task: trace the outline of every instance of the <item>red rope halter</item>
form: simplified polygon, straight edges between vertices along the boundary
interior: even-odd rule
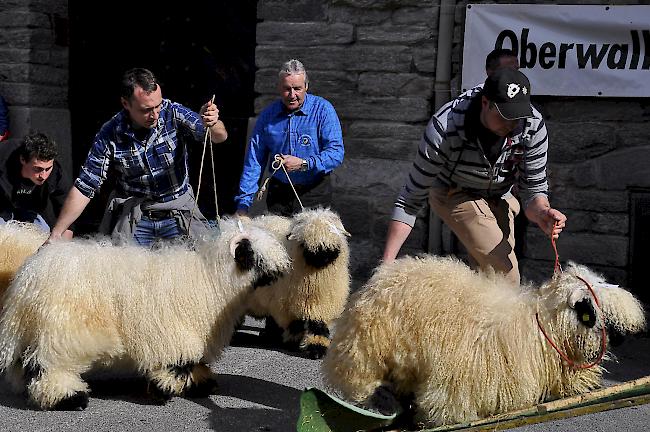
[[[605,325],[601,326],[601,350],[596,360],[588,364],[577,364],[564,353],[558,347],[548,335],[540,322],[538,313],[535,314],[537,324],[544,337],[560,356],[571,367],[577,369],[587,369],[597,365],[602,361],[607,350]],[[555,241],[551,233],[551,241],[555,254],[554,274],[562,271],[559,263],[559,257]],[[577,275],[575,276],[585,284],[595,301],[597,307],[600,311],[600,304],[599,300],[590,284],[586,280]],[[557,222],[554,225],[554,230]]]

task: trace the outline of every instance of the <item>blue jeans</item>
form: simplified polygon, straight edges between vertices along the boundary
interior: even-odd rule
[[[152,220],[145,216],[143,216],[134,229],[133,238],[138,245],[145,246],[149,246],[153,244],[156,239],[173,239],[184,234],[184,232],[179,226],[175,218],[171,218],[156,220]]]

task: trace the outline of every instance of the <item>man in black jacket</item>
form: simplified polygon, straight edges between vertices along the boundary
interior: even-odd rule
[[[70,182],[64,174],[60,165],[55,159],[58,154],[56,143],[40,132],[28,135],[19,143],[5,143],[0,146],[0,224],[10,220],[16,220],[35,223],[48,233],[55,222],[62,207],[66,195],[70,187]]]

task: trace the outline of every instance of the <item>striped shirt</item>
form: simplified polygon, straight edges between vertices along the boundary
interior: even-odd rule
[[[520,124],[503,143],[494,163],[490,163],[477,139],[466,128],[466,115],[473,100],[482,96],[482,87],[478,85],[442,107],[431,119],[428,123],[406,182],[395,204],[393,219],[413,226],[418,212],[424,205],[431,187],[457,187],[484,198],[501,196],[510,192],[515,184],[524,208],[538,195],[547,195],[548,189],[546,170],[548,139],[544,121],[540,113],[533,108],[533,117],[521,120]]]
[[[141,141],[136,135],[126,110],[121,111],[103,125],[96,137],[78,177],[75,182],[77,189],[88,198],[92,198],[106,178],[109,168],[115,169],[117,176],[117,190],[120,195],[129,196],[145,197],[158,202],[166,202],[177,198],[186,192],[189,184],[186,142],[190,140],[203,141],[206,129],[198,113],[164,98],[157,125]]]

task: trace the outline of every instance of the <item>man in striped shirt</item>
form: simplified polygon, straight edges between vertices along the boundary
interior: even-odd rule
[[[151,71],[140,67],[125,72],[121,85],[121,101],[123,109],[102,126],[95,139],[79,175],[67,196],[62,210],[47,242],[58,240],[65,231],[82,213],[111,171],[116,174],[116,186],[100,228],[101,233],[112,234],[117,241],[132,241],[145,247],[160,239],[170,239],[186,234],[197,236],[208,229],[206,220],[194,206],[194,196],[189,184],[187,154],[188,141],[202,142],[207,129],[212,142],[219,143],[227,139],[226,128],[219,118],[217,106],[211,102],[204,104],[198,113],[162,97],[160,85]],[[191,225],[189,219],[197,220]]]
[[[392,220],[389,227],[383,258],[385,262],[393,261],[411,231],[418,213],[428,198],[432,208],[459,238],[476,264],[482,268],[491,267],[505,274],[514,283],[519,283],[518,263],[514,251],[514,218],[523,206],[527,218],[538,225],[547,235],[557,238],[565,225],[566,216],[549,205],[546,172],[548,139],[544,121],[537,111],[533,111],[530,104],[530,84],[524,73],[511,69],[501,69],[488,76],[483,87],[476,87],[443,106],[431,119],[426,129],[415,160],[405,185],[396,202]]]

